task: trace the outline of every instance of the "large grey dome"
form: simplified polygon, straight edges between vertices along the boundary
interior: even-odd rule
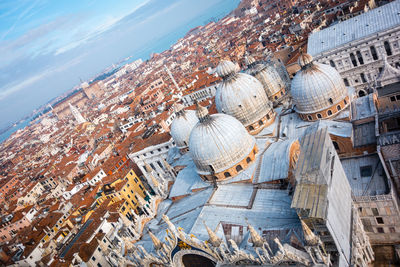
[[[196,167],[198,173],[202,175],[208,175],[224,171],[246,158],[255,146],[255,139],[249,134],[241,123],[233,117],[223,114],[203,115],[204,112],[200,114],[200,122],[195,125],[190,135],[189,142],[189,150]]]
[[[215,102],[218,112],[227,114],[232,116],[239,120],[245,127],[259,120],[267,115],[272,110],[272,105],[268,99],[261,83],[257,79],[250,75],[242,73],[236,73],[233,62],[226,61],[222,61],[217,68],[217,73],[225,77],[216,90]]]
[[[193,128],[197,123],[198,119],[194,110],[182,110],[184,109],[177,111],[177,115],[176,117],[173,121],[170,128],[170,133],[179,149],[186,149],[189,143],[189,137],[191,132]]]
[[[311,61],[312,59],[310,55],[305,54],[300,56],[299,63],[302,68],[296,74],[291,83],[291,92],[295,109],[298,113],[309,114],[318,112],[329,108],[344,100],[348,96],[348,92],[340,75],[336,70],[330,66]]]

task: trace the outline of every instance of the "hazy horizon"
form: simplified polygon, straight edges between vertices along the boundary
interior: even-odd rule
[[[28,6],[25,1],[7,1],[0,3],[0,52],[3,56],[0,66],[0,128],[20,119],[45,103],[79,84],[79,79],[87,80],[111,65],[129,56],[146,59],[151,52],[161,52],[186,33],[190,28],[202,24],[211,17],[227,14],[239,4],[240,0],[206,0],[202,1],[186,0],[161,1],[149,0],[120,1],[117,6],[114,2],[89,0],[83,1],[53,2],[42,0],[31,1]],[[158,39],[159,43],[151,43]]]

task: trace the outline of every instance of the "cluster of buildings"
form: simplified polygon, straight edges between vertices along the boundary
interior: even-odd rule
[[[83,84],[81,89],[51,107],[51,111],[16,133],[0,145],[0,262],[5,265],[20,266],[272,266],[276,265],[309,266],[394,266],[400,262],[400,215],[399,211],[400,175],[400,1],[303,1],[243,0],[236,9],[223,19],[193,29],[168,50],[154,55],[146,62],[135,61],[104,80]]]

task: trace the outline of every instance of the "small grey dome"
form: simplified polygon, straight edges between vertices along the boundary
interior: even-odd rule
[[[224,79],[219,85],[216,92],[215,101],[218,112],[227,114],[232,116],[239,120],[245,127],[257,121],[267,115],[272,108],[272,105],[264,91],[263,86],[257,79],[250,75],[243,73],[236,73],[228,77],[226,75]],[[223,62],[219,65],[224,65],[227,63]]]
[[[187,110],[179,109],[176,117],[173,121],[170,128],[170,133],[179,149],[183,149],[187,147],[188,147],[190,134],[193,128],[197,123],[198,119],[194,110]],[[177,107],[180,108],[182,107]]]
[[[261,61],[257,62],[250,56],[245,56],[245,64],[249,68],[244,72],[251,75],[258,79],[262,84],[267,95],[271,100],[277,100],[271,98],[284,88],[287,92],[290,85],[290,79],[287,72],[285,67],[282,64],[271,58],[268,61],[264,62]]]
[[[241,123],[233,117],[223,114],[212,114],[214,115],[209,115],[203,120],[195,125],[190,135],[189,142],[189,150],[196,167],[198,173],[202,175],[209,175],[213,173],[218,173],[226,170],[238,163],[249,155],[255,145],[255,139],[249,134]]]
[[[312,61],[312,56],[303,56],[301,60],[300,58],[298,63],[302,65],[302,69],[298,71],[292,81],[291,88],[291,92],[296,111],[299,113],[315,113],[327,109],[343,100],[348,94],[346,87],[339,73],[333,67],[323,64],[317,63]]]

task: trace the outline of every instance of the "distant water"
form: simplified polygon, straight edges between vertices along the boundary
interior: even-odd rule
[[[165,35],[158,39],[153,40],[146,46],[141,50],[131,53],[134,55],[129,61],[131,62],[139,58],[145,60],[149,59],[151,53],[159,53],[170,48],[177,40],[183,37],[190,30],[195,27],[207,24],[212,19],[220,19],[224,17],[228,14],[238,6],[241,0],[220,0],[213,6],[206,10],[201,14],[195,17],[189,22],[177,28],[171,32]],[[6,140],[10,135],[18,130],[23,128],[29,124],[30,119],[29,119],[11,128],[2,134],[0,134],[0,143]]]
[[[30,118],[23,122],[16,125],[17,126],[12,127],[5,132],[1,134],[0,135],[0,143],[2,143],[4,141],[15,132],[20,129],[22,129],[26,126],[29,125],[30,119]]]
[[[211,21],[211,19],[215,19],[219,20],[227,15],[239,5],[240,0],[220,0],[213,6],[206,10],[201,14],[193,18],[190,22],[180,26],[171,32],[161,37],[161,38],[152,40],[149,45],[138,51],[135,51],[134,55],[129,61],[133,61],[139,58],[143,59],[144,61],[150,58],[151,53],[159,53],[164,51],[170,48],[174,44],[181,38],[184,37],[187,32],[194,28],[198,26],[205,25]]]

